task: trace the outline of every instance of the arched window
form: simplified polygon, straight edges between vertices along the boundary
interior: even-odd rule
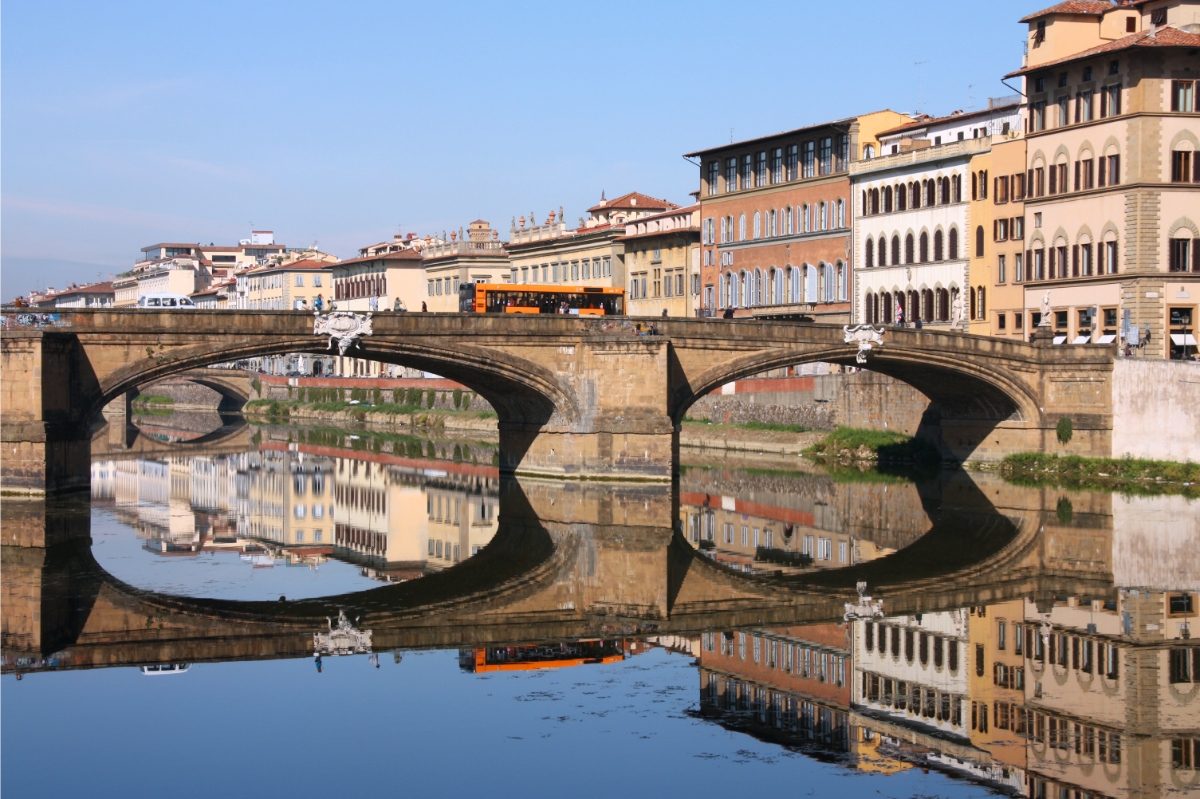
[[[936,204],[936,193],[934,180],[930,179],[924,182],[925,192],[925,206],[932,206]]]
[[[892,189],[890,186],[883,188],[883,209],[885,213],[891,213],[893,204]]]
[[[753,238],[757,239],[761,238],[762,231],[761,224],[761,216],[760,212],[756,211],[753,216]]]
[[[773,279],[772,283],[774,288],[772,300],[773,304],[781,304],[785,302],[785,276],[783,270],[777,269],[773,271]]]
[[[870,268],[874,266],[874,242],[872,239],[868,238],[865,243],[864,258],[866,268]]]
[[[826,302],[832,302],[835,298],[834,271],[832,264],[822,264],[822,278],[824,291],[823,294]]]
[[[984,228],[981,226],[977,226],[975,233],[975,256],[980,259],[984,254]]]
[[[921,208],[921,197],[920,186],[918,182],[915,181],[909,184],[910,202],[910,207],[914,210]]]
[[[974,200],[978,199],[977,181],[977,177],[976,173],[972,172],[971,175],[971,198],[974,202]]]
[[[910,233],[906,235],[905,242],[905,264],[911,264],[914,262],[915,254],[915,244],[913,235]]]
[[[890,292],[884,292],[880,298],[880,322],[889,323],[893,322],[894,303]]]
[[[941,229],[934,232],[933,245],[933,259],[935,262],[939,262],[943,260],[944,252],[943,243],[943,235]]]
[[[837,228],[842,229],[846,227],[845,218],[845,201],[841,199],[837,199],[836,206],[837,215],[836,224]]]
[[[784,209],[784,215],[785,235],[793,235],[794,231],[793,220],[793,210],[791,206]]]
[[[798,266],[792,266],[789,270],[790,275],[789,286],[789,301],[795,303],[801,302],[802,298],[802,289],[801,272]]]
[[[869,192],[870,204],[868,213],[873,214],[878,214],[880,206],[879,201],[879,190],[876,188],[871,188]]]
[[[901,254],[900,241],[898,234],[894,234],[891,241],[891,259],[890,263],[893,265],[898,265],[902,263],[902,258]]]
[[[879,266],[887,266],[887,255],[886,240],[882,235],[878,242],[878,248]]]
[[[762,269],[754,269],[754,276],[753,302],[756,306],[764,304],[763,300],[764,296],[764,274]]]
[[[933,320],[934,304],[934,292],[930,289],[926,288],[921,291],[921,308],[920,312],[923,322],[930,322]]]
[[[976,318],[979,320],[986,320],[986,288],[981,286],[977,291],[978,297],[976,307],[977,314]]]
[[[838,301],[847,301],[847,285],[845,264],[839,262],[836,266],[836,297]]]
[[[811,231],[810,222],[810,212],[808,204],[804,204],[801,211],[802,225],[802,232],[807,233]]]
[[[976,298],[976,293],[973,289],[968,289],[969,301],[968,318],[972,320],[976,318],[977,311]]]
[[[827,207],[825,202],[821,201],[818,206],[819,212],[819,223],[818,230],[824,231],[828,229]]]
[[[957,228],[951,227],[948,233],[948,258],[951,260],[958,260],[958,237]]]
[[[896,186],[896,195],[897,211],[905,211],[907,208],[907,195],[903,184]]]
[[[926,263],[929,261],[929,241],[928,232],[922,231],[919,238],[919,262]]]
[[[951,177],[952,202],[956,203],[961,201],[961,175],[956,174]]]
[[[745,241],[747,237],[746,234],[746,217],[744,213],[739,215],[739,228],[738,241]]]

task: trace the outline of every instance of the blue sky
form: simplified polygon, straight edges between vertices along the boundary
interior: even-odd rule
[[[293,246],[314,244],[341,257],[401,230],[423,234],[457,228],[480,216],[507,232],[511,217],[563,207],[572,222],[605,191],[611,197],[632,189],[684,203],[698,184],[698,169],[680,156],[683,152],[879,108],[940,114],[1010,93],[999,77],[1020,64],[1024,30],[1015,20],[1041,6],[1036,1],[862,0],[855,3],[769,2],[741,5],[706,0],[612,5],[517,2],[64,2],[5,0],[0,35],[0,179],[2,268],[0,294],[6,299],[39,286],[89,281],[129,267],[140,247],[160,240],[235,242],[253,227],[274,229],[278,240]]]

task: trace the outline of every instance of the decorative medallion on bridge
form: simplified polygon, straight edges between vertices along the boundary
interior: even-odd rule
[[[336,626],[331,619],[327,619],[329,628],[328,632],[313,632],[314,656],[360,654],[370,652],[372,647],[372,630],[359,630],[349,621],[344,611],[340,610]]]
[[[882,347],[885,328],[875,328],[870,325],[859,325],[855,326],[843,326],[845,344],[858,343],[858,352],[856,356],[856,363],[865,364],[867,360],[867,353],[877,346]]]
[[[867,582],[861,580],[855,584],[858,595],[858,601],[854,603],[846,602],[845,606],[844,621],[850,621],[857,619],[870,619],[883,617],[882,600],[873,600],[871,596],[867,595]]]
[[[365,316],[347,311],[335,311],[323,315],[319,313],[315,314],[314,335],[325,335],[329,337],[329,348],[332,349],[336,340],[339,354],[344,356],[352,346],[357,346],[359,337],[373,334],[372,315],[369,311]]]

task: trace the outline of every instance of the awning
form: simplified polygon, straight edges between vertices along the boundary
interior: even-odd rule
[[[1071,343],[1075,345],[1084,344],[1089,344],[1091,341],[1090,335],[1086,334],[1081,334],[1076,337]]]
[[[1057,345],[1061,345],[1065,343],[1067,338],[1065,335],[1057,335],[1052,340],[1052,344]]]
[[[1170,337],[1173,343],[1179,346],[1197,346],[1197,342],[1194,336],[1189,333],[1171,333]]]
[[[1116,338],[1116,334],[1106,334],[1101,336],[1097,339],[1097,343],[1102,344],[1108,344],[1113,342]]]

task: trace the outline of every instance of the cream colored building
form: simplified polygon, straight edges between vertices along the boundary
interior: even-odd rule
[[[239,279],[244,287],[244,307],[250,310],[309,310],[313,308],[316,297],[320,294],[327,296],[331,293],[332,275],[330,267],[332,259],[318,259],[314,258],[277,263],[270,263],[252,268]]]
[[[1147,2],[1074,2],[1058,4],[1021,20],[1029,25],[1026,63],[1007,77],[1023,79],[1025,85],[1027,154],[1025,329],[1040,321],[1043,302],[1050,306],[1049,330],[1058,344],[1124,341],[1135,356],[1193,358],[1200,291],[1200,58],[1200,3],[1196,0],[1151,0]]]
[[[700,291],[700,211],[698,203],[692,205],[642,217],[626,224],[623,240],[627,276],[626,313],[632,316],[663,316],[686,317],[698,315]]]
[[[514,220],[508,246],[511,282],[515,284],[542,284],[623,288],[629,284],[624,262],[624,244],[625,226],[629,221],[677,208],[673,203],[632,192],[612,200],[603,199],[588,210],[588,218],[579,220],[578,227],[570,228],[562,217],[562,212],[550,212],[545,223],[538,225],[522,216],[519,225]]]
[[[423,299],[429,312],[456,312],[460,310],[459,293],[460,285],[470,283],[496,283],[509,282],[510,270],[505,243],[499,240],[498,232],[486,220],[476,219],[470,223],[465,234],[461,231],[449,234],[449,240],[424,246],[421,250],[424,265],[426,289]],[[408,310],[417,310],[409,306]]]

